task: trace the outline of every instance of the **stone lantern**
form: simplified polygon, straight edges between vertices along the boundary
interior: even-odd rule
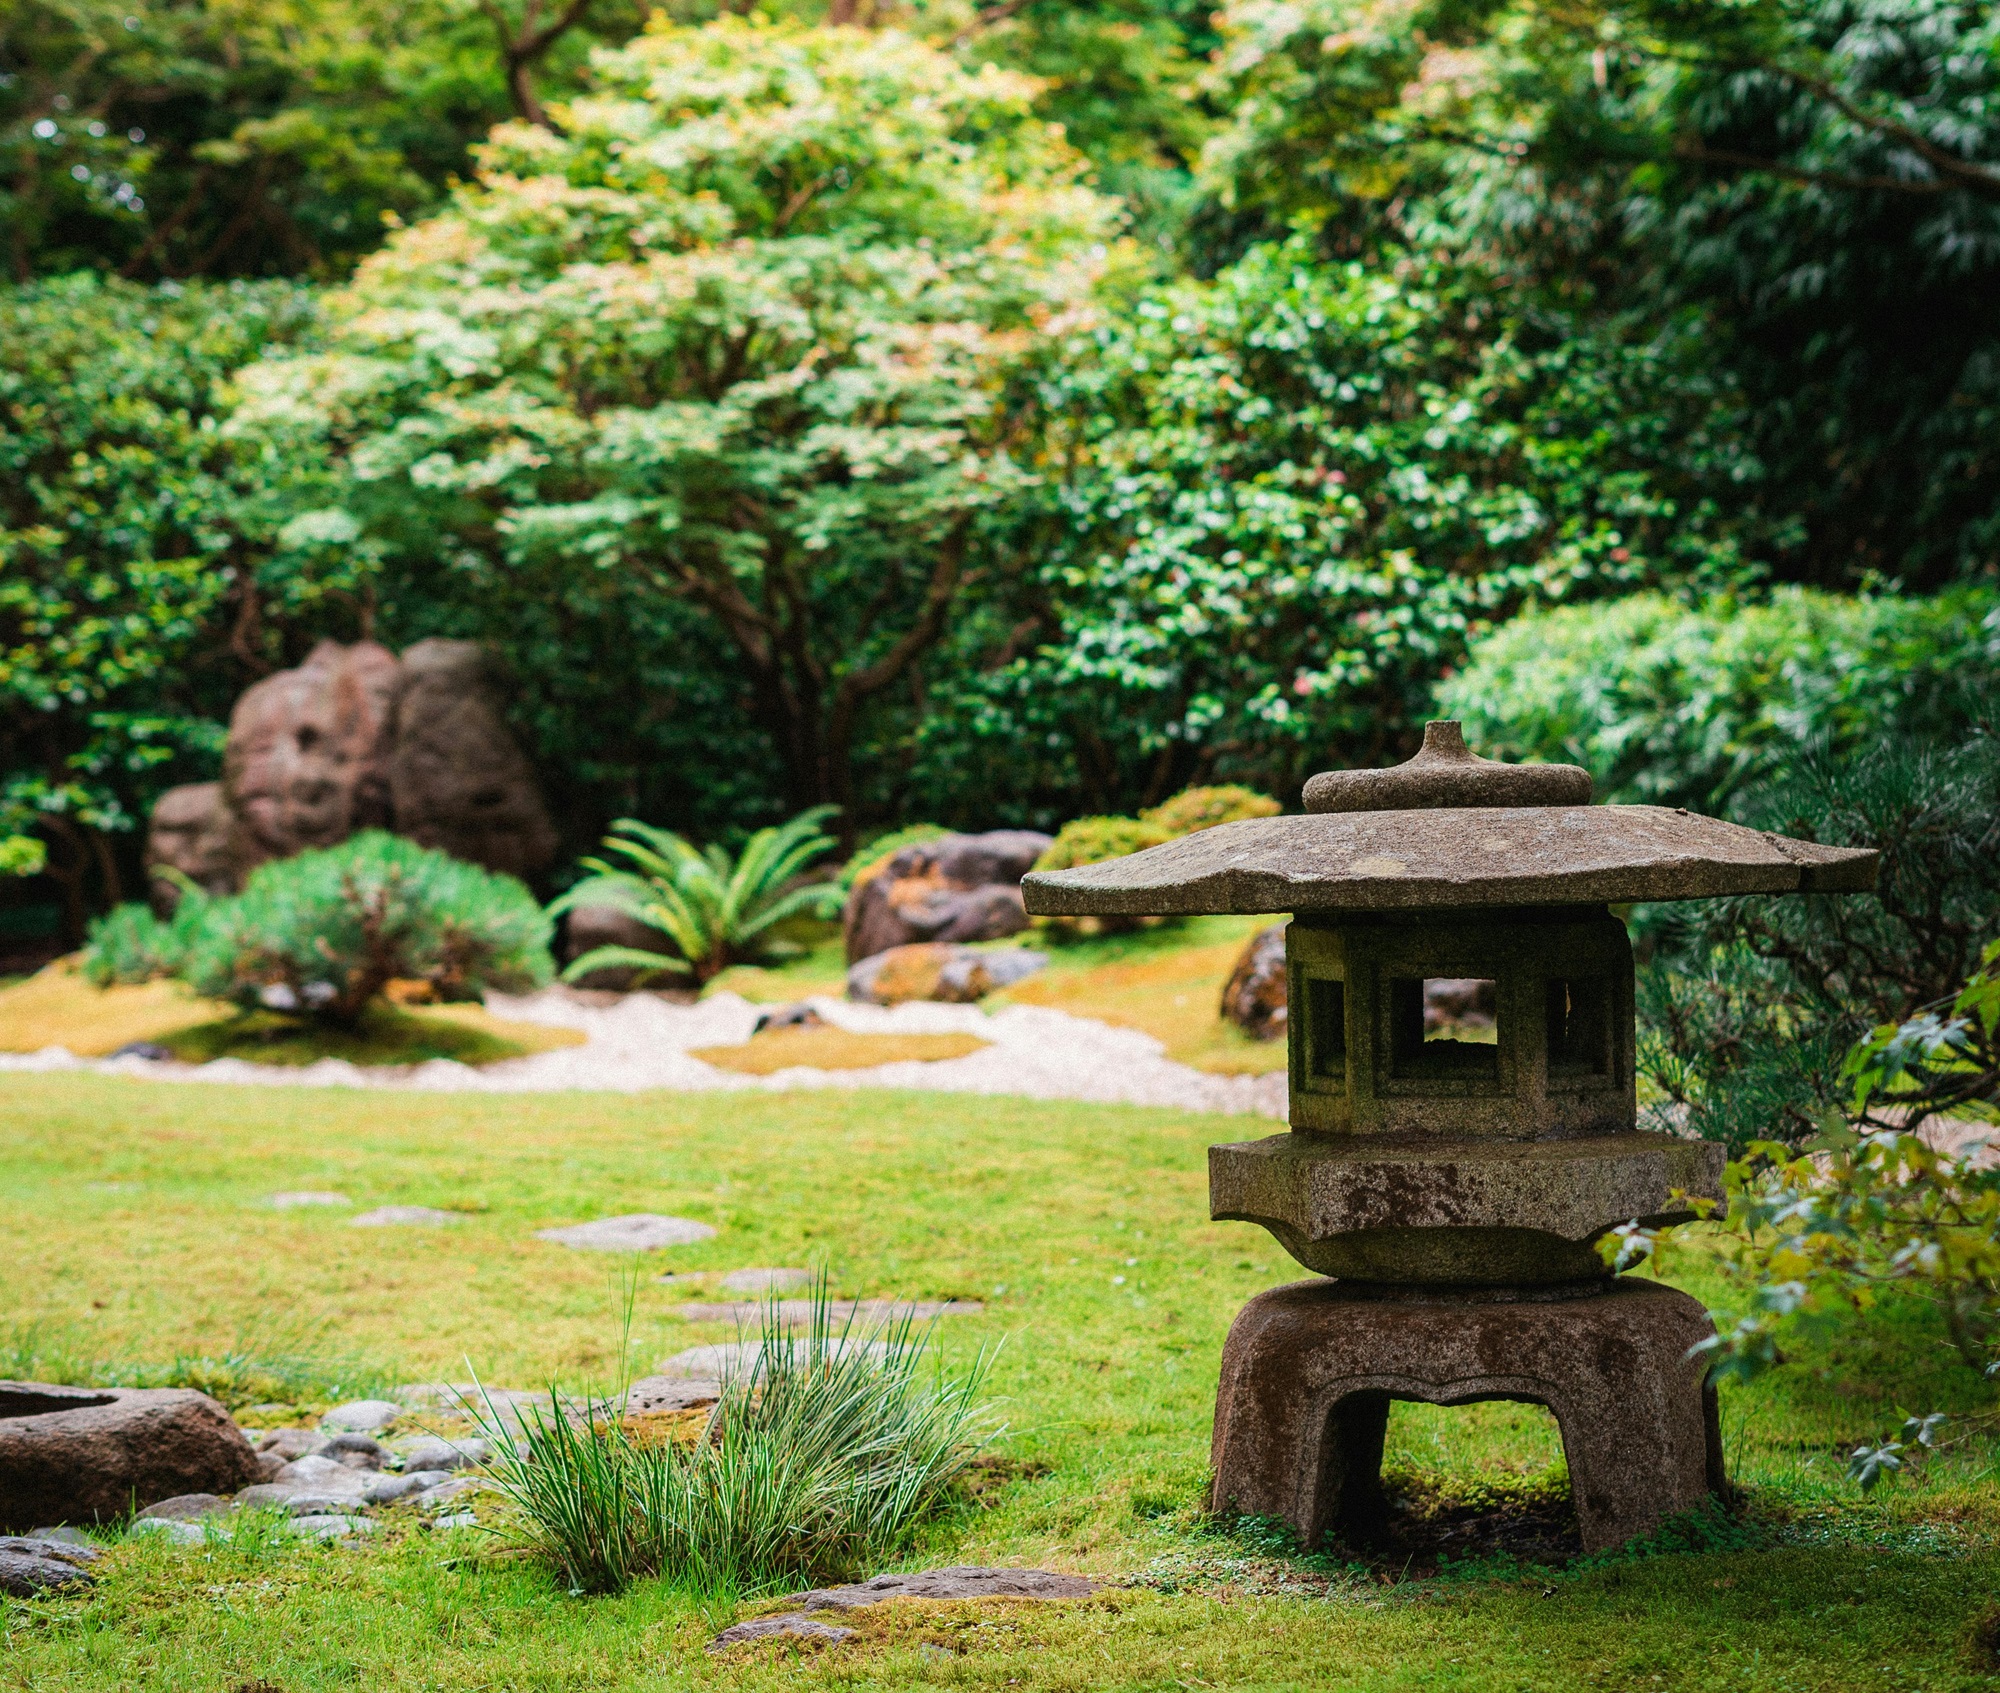
[[[1636,1129],[1633,961],[1616,904],[1732,895],[1867,891],[1878,855],[1791,839],[1673,809],[1590,805],[1590,776],[1573,766],[1507,765],[1470,754],[1456,722],[1428,724],[1422,752],[1396,768],[1323,773],[1305,784],[1305,814],[1225,824],[1111,861],[1024,879],[1026,909],[1041,916],[1288,912],[1290,1134],[1210,1148],[1211,1215],[1261,1224],[1317,1278],[1262,1292],[1235,1319],[1224,1349],[1213,1439],[1214,1507],[1287,1519],[1307,1547],[1329,1534],[1360,1544],[1378,1536],[1386,1516],[1379,1471],[1390,1402],[1513,1400],[1545,1404],[1559,1423],[1586,1551],[1616,1546],[1725,1489],[1714,1396],[1693,1346],[1714,1332],[1700,1303],[1663,1283],[1611,1276],[1595,1243],[1627,1220],[1660,1227],[1691,1219],[1690,1198],[1721,1199],[1722,1146]],[[1427,1015],[1427,983],[1471,979],[1491,986],[1491,1039]]]

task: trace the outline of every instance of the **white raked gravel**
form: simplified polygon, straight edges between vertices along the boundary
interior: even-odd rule
[[[1253,1077],[1214,1076],[1168,1059],[1158,1039],[1047,1008],[1017,1006],[989,1013],[976,1006],[912,1003],[884,1008],[819,997],[809,1002],[825,1021],[860,1034],[970,1033],[991,1044],[963,1058],[842,1070],[792,1068],[762,1078],[719,1069],[691,1056],[693,1049],[746,1042],[764,1007],[725,992],[688,1006],[640,993],[606,1006],[587,1005],[557,989],[527,997],[489,996],[487,1006],[499,1018],[579,1029],[585,1044],[475,1068],[445,1059],[408,1067],[359,1067],[337,1059],[289,1069],[227,1058],[199,1066],[134,1058],[87,1060],[58,1047],[0,1057],[0,1071],[87,1070],[161,1080],[264,1085],[495,1092],[596,1090],[787,1091],[808,1088],[888,1088],[1139,1104],[1283,1118],[1287,1087],[1282,1073]]]

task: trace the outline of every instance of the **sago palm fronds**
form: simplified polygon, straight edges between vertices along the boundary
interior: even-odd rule
[[[787,887],[801,871],[836,845],[820,827],[838,808],[823,805],[753,835],[734,859],[719,845],[699,850],[678,834],[631,819],[617,820],[602,846],[630,862],[627,869],[594,857],[583,861],[596,874],[564,893],[548,908],[552,916],[579,906],[609,906],[667,935],[676,955],[625,946],[596,947],[572,961],[562,973],[570,981],[604,966],[689,976],[703,984],[731,964],[759,955],[776,926],[798,915],[836,915],[841,897],[836,884]]]

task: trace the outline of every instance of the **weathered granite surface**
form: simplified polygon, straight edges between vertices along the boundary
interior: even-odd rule
[[[1655,1227],[1690,1220],[1693,1213],[1671,1198],[1676,1191],[1720,1201],[1724,1146],[1648,1132],[1527,1142],[1486,1138],[1326,1136],[1295,1132],[1209,1148],[1211,1215],[1264,1225],[1299,1263],[1322,1274],[1375,1282],[1477,1287],[1593,1280],[1608,1274],[1593,1243],[1608,1230],[1635,1217]]]
[[[1385,769],[1354,769],[1319,773],[1306,782],[1302,796],[1308,813],[1403,810],[1432,808],[1558,806],[1590,804],[1593,780],[1578,766],[1553,764],[1514,765],[1481,757],[1467,749],[1459,722],[1446,720],[1427,723],[1421,751],[1401,765]]]
[[[1873,886],[1879,855],[1872,851],[1822,846],[1667,808],[1648,806],[1555,806],[1340,813],[1255,819],[1215,827],[1118,859],[1061,871],[1031,873],[1021,883],[1026,910],[1036,916],[1432,910],[1567,904],[1605,904],[1766,893],[1865,891]]]
[[[38,1525],[108,1521],[167,1498],[196,1493],[229,1494],[258,1479],[256,1452],[221,1404],[208,1396],[191,1390],[86,1388],[0,1380],[0,1532],[25,1530]]]
[[[1586,1553],[1616,1548],[1726,1489],[1715,1399],[1690,1348],[1714,1332],[1701,1303],[1663,1284],[1622,1280],[1589,1297],[1551,1301],[1467,1303],[1359,1298],[1338,1282],[1309,1282],[1271,1289],[1253,1299],[1235,1319],[1225,1347],[1211,1450],[1216,1510],[1285,1519],[1308,1548],[1328,1538],[1367,1547],[1381,1532],[1386,1506],[1379,1472],[1390,1403],[1395,1399],[1453,1405],[1492,1399],[1548,1405],[1560,1427]]]

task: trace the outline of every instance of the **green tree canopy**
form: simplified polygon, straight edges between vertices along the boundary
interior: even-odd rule
[[[447,210],[396,235],[333,303],[329,350],[249,369],[238,432],[341,466],[340,502],[309,522],[381,548],[385,609],[625,591],[698,611],[699,663],[722,652],[779,758],[789,799],[848,805],[861,718],[949,628],[972,579],[974,527],[1027,480],[1033,441],[1016,374],[1087,296],[1115,226],[1115,206],[1083,185],[1081,160],[1033,109],[1033,84],[992,68],[973,73],[911,37],[723,18],[698,30],[663,26],[598,62],[596,91],[558,108],[562,131],[502,127]]]

